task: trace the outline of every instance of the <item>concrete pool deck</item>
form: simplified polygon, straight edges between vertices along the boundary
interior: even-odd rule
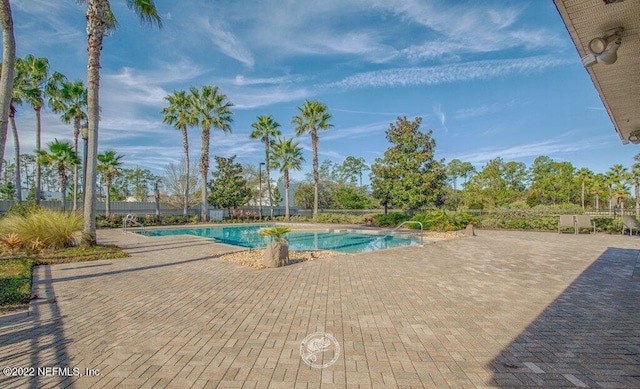
[[[32,302],[29,314],[21,312],[0,316],[0,367],[35,368],[33,377],[0,376],[0,387],[137,388],[342,388],[607,387],[630,388],[640,386],[640,238],[616,235],[582,235],[528,232],[478,231],[478,236],[442,241],[422,247],[415,246],[342,256],[275,269],[257,270],[211,257],[237,248],[194,237],[180,236],[151,238],[114,230],[98,231],[99,242],[117,244],[132,254],[131,258],[37,267],[33,285],[40,297]],[[300,344],[306,336],[319,330],[333,335],[341,348],[335,363],[322,369],[309,367],[300,357]]]

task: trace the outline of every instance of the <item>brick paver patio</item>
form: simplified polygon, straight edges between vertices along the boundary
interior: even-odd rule
[[[53,370],[34,371],[35,377],[0,377],[0,387],[139,388],[375,388],[554,387],[640,387],[640,238],[604,235],[581,235],[527,232],[479,231],[477,237],[438,242],[430,245],[343,256],[268,270],[256,270],[210,257],[235,248],[198,238],[182,236],[150,238],[113,231],[99,231],[99,241],[118,244],[132,254],[132,258],[36,268],[34,286],[40,298],[33,301],[29,316],[25,312],[0,316],[0,366],[77,368],[78,377],[61,376],[75,371]],[[317,331],[332,333],[340,345],[340,356],[334,364],[322,369],[309,367],[299,355],[300,343],[307,335]]]

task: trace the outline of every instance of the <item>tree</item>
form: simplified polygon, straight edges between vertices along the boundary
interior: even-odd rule
[[[594,203],[595,210],[600,210],[600,205],[599,201],[601,197],[607,195],[609,191],[607,180],[604,174],[600,173],[594,175],[591,188],[591,192],[595,198],[595,205]]]
[[[110,191],[112,182],[115,177],[122,175],[121,168],[123,162],[120,160],[125,156],[116,154],[116,152],[112,150],[107,150],[97,156],[98,162],[97,171],[102,177],[103,182],[106,188],[105,216],[110,216]]]
[[[593,172],[586,168],[582,168],[578,170],[576,174],[576,178],[580,181],[581,185],[581,202],[583,213],[585,210],[585,189],[587,181],[588,181],[593,178]]]
[[[632,166],[630,174],[631,181],[634,186],[634,192],[636,211],[636,216],[640,216],[640,158],[640,154],[638,154],[633,157],[635,162]]]
[[[315,100],[311,101],[307,101],[297,109],[301,112],[293,118],[292,122],[296,127],[296,136],[300,136],[306,132],[310,134],[312,142],[312,161],[314,181],[314,196],[313,221],[317,222],[318,204],[318,187],[319,183],[318,172],[318,154],[319,140],[317,132],[320,130],[327,130],[333,126],[329,121],[333,116],[327,112],[327,106]]]
[[[289,189],[290,185],[289,170],[301,170],[301,165],[304,160],[302,156],[302,148],[300,147],[298,142],[293,142],[293,139],[278,138],[271,146],[271,153],[273,158],[270,162],[272,168],[277,169],[283,174],[283,182],[285,190],[285,220],[289,220],[290,216],[289,203]]]
[[[49,143],[48,146],[49,151],[41,150],[38,153],[38,157],[39,163],[48,166],[50,165],[55,167],[58,174],[60,185],[60,191],[62,198],[62,206],[63,212],[66,211],[66,195],[68,180],[69,178],[67,173],[75,165],[79,163],[79,160],[73,149],[73,145],[68,141],[58,141],[56,138],[54,141]]]
[[[163,122],[172,125],[177,129],[181,131],[183,144],[184,155],[185,161],[189,161],[189,147],[187,129],[195,124],[196,120],[193,113],[193,107],[184,91],[178,91],[170,95],[165,97],[169,105],[162,110],[162,114],[164,115]],[[190,180],[183,180],[184,184],[184,191],[182,195],[184,201],[183,206],[183,216],[188,217],[189,198],[190,192],[189,188],[190,184]],[[190,177],[190,163],[181,164],[186,170],[185,177]]]
[[[49,98],[49,104],[54,113],[60,114],[61,121],[69,125],[73,121],[74,147],[75,154],[79,155],[78,145],[82,122],[87,118],[86,110],[87,108],[87,90],[82,81],[69,82],[61,73],[55,72],[50,78],[45,89],[45,93]],[[76,210],[78,201],[78,166],[75,166],[74,170],[73,209]],[[40,193],[40,183],[36,179],[36,192]]]
[[[266,116],[262,115],[257,117],[256,122],[251,125],[254,129],[250,135],[250,139],[259,139],[263,142],[265,150],[265,168],[268,194],[271,217],[273,217],[273,199],[271,187],[270,172],[270,146],[274,138],[280,136],[281,133],[278,129],[281,125],[270,116]]]
[[[341,209],[371,209],[375,207],[374,201],[367,195],[362,187],[348,186],[343,186],[336,189],[334,193],[334,197],[336,208]]]
[[[209,171],[209,155],[210,133],[211,128],[218,129],[225,133],[231,132],[232,114],[231,108],[233,104],[227,100],[226,95],[218,93],[218,87],[207,86],[203,86],[201,90],[191,87],[190,103],[193,109],[193,121],[195,125],[200,125],[202,130],[202,138],[200,163],[199,165],[203,184],[207,182],[207,178]],[[208,220],[207,193],[207,186],[206,184],[201,187],[201,209],[200,218],[202,222]]]
[[[534,161],[530,169],[531,183],[529,190],[529,196],[526,201],[531,207],[540,204],[551,204],[572,203],[577,204],[577,191],[574,185],[574,177],[575,167],[569,162],[558,162],[553,160],[547,156],[539,156]]]
[[[28,91],[25,95],[26,102],[34,109],[36,118],[36,154],[41,148],[41,110],[44,105],[45,88],[49,70],[49,64],[47,58],[40,58],[28,54],[22,62],[26,76],[26,86]],[[39,203],[41,176],[41,170],[38,163],[36,166],[35,178],[36,188],[35,192],[36,203]],[[77,164],[75,170],[75,176],[77,176]],[[75,150],[76,156],[78,152],[76,146]],[[74,209],[76,209],[76,205],[74,202]],[[74,188],[76,187],[74,180]]]
[[[196,197],[200,190],[200,181],[194,164],[190,169],[187,166],[186,160],[182,159],[178,164],[172,162],[165,169],[165,173],[162,181],[168,196],[165,200],[169,205],[183,207],[186,200],[189,207],[194,206],[200,201]],[[185,195],[187,186],[189,193]]]
[[[374,189],[374,197],[378,198],[387,210],[388,205],[395,206],[411,210],[416,210],[431,206],[441,206],[443,202],[444,189],[446,182],[446,171],[443,160],[437,161],[434,156],[435,150],[435,141],[432,137],[432,130],[425,133],[420,131],[421,118],[417,117],[411,122],[405,117],[398,117],[396,123],[391,123],[386,132],[386,138],[393,144],[384,152],[384,158],[377,160],[372,167],[372,185]]]
[[[362,186],[362,175],[364,171],[369,170],[369,168],[366,164],[364,159],[360,157],[358,158],[351,156],[347,156],[341,165],[335,168],[336,174],[340,183],[349,185],[353,186],[357,185],[359,179],[360,186]]]
[[[87,78],[88,82],[87,97],[88,129],[88,151],[85,182],[84,207],[84,223],[82,241],[83,245],[96,245],[96,198],[95,193],[97,173],[97,168],[99,113],[100,108],[99,101],[100,59],[104,37],[117,27],[117,22],[111,8],[108,0],[77,0],[87,5],[86,14],[88,42],[88,53]],[[143,23],[156,24],[161,28],[161,19],[154,4],[153,0],[127,0],[126,4],[138,17]]]
[[[9,0],[0,0],[0,23],[2,30],[2,44],[3,48],[2,53],[2,68],[0,71],[0,174],[2,173],[7,135],[9,114],[12,97],[13,86],[16,58],[15,54],[16,48],[13,24],[12,13]]]
[[[217,156],[214,157],[218,167],[212,172],[213,179],[207,184],[210,186],[210,194],[208,200],[209,204],[218,208],[226,208],[230,210],[246,203],[250,195],[250,190],[247,185],[246,179],[242,175],[242,166],[235,162],[236,155],[228,158]]]
[[[628,170],[624,166],[620,164],[616,164],[610,168],[605,175],[606,178],[609,185],[610,193],[610,211],[613,210],[614,206],[618,206],[620,204],[620,200],[626,198],[628,195],[628,188],[625,184],[625,181],[627,181],[628,175]]]

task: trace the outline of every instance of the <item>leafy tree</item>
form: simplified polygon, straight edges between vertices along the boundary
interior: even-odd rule
[[[175,128],[181,131],[183,144],[184,156],[184,161],[189,161],[189,146],[187,128],[196,124],[196,118],[193,113],[193,107],[190,100],[187,96],[185,91],[177,91],[170,95],[165,97],[169,105],[162,110],[163,118],[163,122],[175,126]],[[187,217],[188,213],[190,190],[190,180],[184,179],[183,182],[184,191],[181,196],[183,199],[183,216]],[[186,171],[183,177],[191,177],[190,172],[190,163],[182,163],[181,165]]]
[[[82,121],[86,120],[87,116],[86,112],[87,106],[87,90],[82,81],[69,82],[61,73],[55,72],[50,78],[45,90],[45,94],[49,97],[49,104],[53,111],[59,114],[62,121],[67,124],[73,123],[74,145],[74,150],[77,155],[79,154],[78,148],[79,138],[81,130]],[[74,166],[74,175],[73,210],[77,209],[78,197],[78,166]],[[40,191],[40,184],[37,179],[36,192]]]
[[[360,186],[362,186],[362,175],[364,171],[369,170],[369,168],[366,164],[364,159],[360,157],[358,158],[351,156],[347,156],[341,165],[336,167],[336,174],[340,183],[349,185],[356,186],[359,179]]]
[[[210,194],[208,200],[210,205],[219,208],[235,208],[246,203],[250,195],[250,190],[247,186],[247,182],[242,175],[242,166],[235,162],[236,155],[229,158],[214,156],[217,167],[212,173],[213,179],[208,183],[210,190]]]
[[[336,208],[343,209],[371,209],[375,207],[374,201],[367,195],[362,187],[347,186],[343,186],[336,189],[333,197],[335,198]]]
[[[577,204],[577,191],[574,185],[574,175],[575,169],[570,162],[558,162],[553,160],[547,156],[539,156],[534,161],[530,169],[531,180],[532,182],[529,191],[529,195],[527,202],[531,207],[540,204],[551,204],[572,203]]]
[[[302,148],[300,147],[298,142],[293,142],[291,139],[279,138],[271,145],[271,154],[273,157],[271,161],[271,167],[280,171],[283,175],[283,182],[285,190],[285,220],[289,221],[289,189],[290,185],[289,170],[301,170],[301,165],[304,160],[302,156]]]
[[[86,4],[86,14],[88,45],[88,59],[87,72],[88,88],[87,92],[88,120],[88,150],[86,171],[88,175],[85,179],[84,223],[82,241],[83,245],[96,245],[96,203],[95,192],[97,176],[98,132],[100,106],[99,101],[100,59],[104,37],[117,28],[117,21],[112,11],[108,0],[78,0],[81,4]],[[126,4],[142,22],[161,26],[161,19],[153,0],[126,0]]]
[[[251,125],[254,129],[250,135],[250,139],[259,139],[263,142],[265,150],[265,165],[268,197],[271,216],[273,216],[273,199],[271,187],[270,172],[270,145],[274,138],[279,136],[282,134],[278,129],[281,125],[270,116],[266,116],[262,115],[257,117],[256,122]]]
[[[167,195],[164,201],[173,206],[179,207],[183,207],[185,202],[185,191],[187,187],[189,188],[188,199],[188,207],[195,206],[199,201],[196,196],[200,191],[200,181],[195,168],[188,168],[186,162],[183,158],[178,164],[171,162],[165,169],[165,173],[162,179]]]
[[[5,200],[12,200],[15,196],[15,188],[11,182],[7,182],[2,185],[0,185],[0,199]]]
[[[8,125],[8,121],[12,96],[16,57],[16,49],[12,13],[9,0],[0,0],[0,25],[2,29],[2,66],[0,73],[0,173],[2,173],[7,135]]]
[[[102,179],[106,188],[106,192],[105,215],[110,216],[111,184],[115,177],[122,175],[121,169],[122,163],[121,159],[125,156],[116,154],[117,153],[111,149],[97,155],[98,161],[97,171],[102,177]]]
[[[443,202],[444,188],[446,181],[446,171],[443,160],[438,161],[434,157],[436,143],[432,136],[432,130],[424,133],[419,130],[422,119],[417,117],[411,122],[405,117],[399,117],[395,124],[392,123],[386,133],[386,137],[393,145],[386,150],[382,159],[377,159],[372,166],[372,185],[374,189],[374,197],[378,198],[385,207],[385,212],[388,205],[414,210],[432,206],[441,206]]]
[[[53,165],[57,170],[60,183],[60,192],[62,196],[62,204],[63,212],[66,211],[66,195],[68,180],[68,171],[80,162],[73,149],[73,145],[68,141],[58,141],[56,138],[54,141],[49,143],[48,146],[49,151],[41,150],[38,153],[38,162],[44,165]]]
[[[327,130],[333,126],[329,121],[333,116],[327,112],[327,106],[315,100],[311,101],[307,101],[299,108],[298,106],[299,114],[293,118],[292,122],[296,127],[296,137],[309,132],[312,142],[312,161],[314,181],[314,193],[313,216],[313,222],[317,221],[319,195],[318,156],[319,138],[317,132],[321,130]]]
[[[457,180],[462,174],[461,170],[462,162],[458,159],[452,159],[447,165],[447,176],[449,180],[452,184],[454,191],[457,192]]]
[[[201,126],[202,132],[201,156],[199,165],[203,184],[207,182],[207,178],[209,171],[209,155],[210,133],[211,128],[220,130],[226,133],[231,131],[232,113],[231,108],[233,104],[227,100],[226,95],[218,93],[218,87],[204,86],[199,90],[193,87],[189,89],[191,93],[190,102],[193,112],[194,123]],[[201,192],[201,209],[200,218],[202,222],[208,220],[207,203],[208,199],[207,194],[207,185],[202,185]]]

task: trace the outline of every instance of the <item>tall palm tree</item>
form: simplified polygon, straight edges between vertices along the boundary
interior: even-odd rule
[[[317,131],[322,130],[326,130],[334,126],[328,122],[333,116],[327,112],[327,106],[315,100],[311,101],[306,101],[300,108],[298,106],[299,114],[293,118],[292,123],[296,125],[296,136],[299,136],[306,132],[310,134],[312,142],[312,159],[314,183],[314,198],[313,221],[317,222],[318,204],[318,186],[319,182],[318,161],[318,152],[319,140]]]
[[[616,164],[609,169],[606,174],[607,181],[609,185],[610,193],[610,210],[612,210],[614,206],[613,202],[615,198],[615,205],[618,205],[620,199],[626,197],[625,194],[628,190],[624,184],[627,178],[628,172],[627,168],[620,164]]]
[[[164,115],[163,122],[172,125],[177,129],[181,131],[182,136],[185,159],[186,174],[185,178],[184,193],[183,216],[188,217],[189,191],[190,172],[189,149],[188,136],[187,131],[188,127],[197,123],[193,114],[193,107],[190,103],[185,91],[177,91],[170,95],[165,97],[169,105],[160,112]]]
[[[602,173],[598,173],[593,176],[591,188],[591,192],[595,198],[595,210],[598,211],[600,210],[599,202],[600,198],[606,194],[609,190],[606,176]]]
[[[0,23],[2,31],[2,68],[0,72],[0,173],[2,173],[7,135],[9,115],[12,96],[16,57],[15,54],[16,49],[14,32],[12,14],[9,0],[0,0]]]
[[[57,170],[60,184],[60,190],[62,198],[62,206],[63,212],[66,211],[66,194],[69,177],[67,173],[72,167],[80,162],[79,159],[73,149],[73,145],[68,141],[60,141],[56,139],[52,142],[48,143],[48,151],[44,150],[38,151],[38,162],[46,166],[52,166]]]
[[[231,108],[233,104],[227,100],[226,95],[218,93],[218,87],[207,86],[203,86],[201,91],[194,87],[190,88],[191,95],[189,96],[192,107],[193,120],[196,125],[200,125],[202,130],[201,141],[201,155],[199,165],[202,179],[201,200],[201,209],[200,218],[202,222],[208,220],[207,185],[207,178],[209,171],[210,162],[209,155],[210,133],[211,128],[221,130],[226,133],[231,132],[232,114]]]
[[[41,110],[44,104],[44,91],[48,75],[49,67],[47,58],[39,58],[29,54],[20,62],[24,68],[26,85],[25,101],[34,109],[36,116],[36,154],[41,148]],[[37,162],[35,174],[35,200],[38,204],[40,200],[41,184],[41,171],[40,166]]]
[[[78,145],[82,122],[87,118],[86,112],[87,102],[87,90],[82,81],[69,82],[61,73],[55,72],[49,80],[45,89],[45,94],[49,99],[49,104],[54,112],[59,114],[62,121],[67,124],[73,122],[74,148],[75,153],[79,155]],[[77,210],[78,200],[78,164],[74,168],[73,191],[73,210]],[[35,192],[39,193],[39,187],[37,184]]]
[[[281,132],[278,129],[281,125],[270,116],[261,115],[257,117],[257,121],[251,125],[254,130],[250,135],[250,139],[259,139],[264,143],[265,151],[265,159],[266,177],[268,192],[270,211],[271,218],[273,218],[273,202],[270,177],[270,145],[274,137],[280,136]]]
[[[290,170],[301,170],[301,164],[304,160],[302,156],[302,148],[300,147],[298,142],[293,142],[292,139],[279,138],[271,144],[271,154],[273,158],[270,162],[272,168],[278,169],[283,173],[283,177],[285,192],[285,220],[289,221],[289,188],[290,184],[289,173]]]
[[[121,160],[125,155],[117,155],[115,151],[109,150],[97,155],[98,162],[97,169],[98,173],[102,176],[103,182],[106,188],[105,216],[110,216],[110,189],[113,179],[122,175],[121,168],[123,163]]]
[[[585,188],[586,182],[590,180],[593,176],[593,172],[586,168],[582,168],[576,172],[576,178],[580,180],[581,182],[581,201],[583,213],[585,210]]]
[[[636,216],[640,216],[640,153],[634,156],[635,163],[632,166],[630,174],[632,184],[634,185],[634,193],[636,205]]]
[[[99,108],[100,59],[104,37],[118,26],[108,0],[76,0],[82,4],[87,4],[86,13],[88,44],[88,59],[87,72],[88,88],[87,92],[88,118],[88,151],[86,171],[84,201],[84,223],[82,241],[83,245],[96,245],[96,201],[95,194],[97,171]],[[138,17],[144,23],[155,24],[161,27],[161,19],[153,0],[126,0],[126,4]]]

